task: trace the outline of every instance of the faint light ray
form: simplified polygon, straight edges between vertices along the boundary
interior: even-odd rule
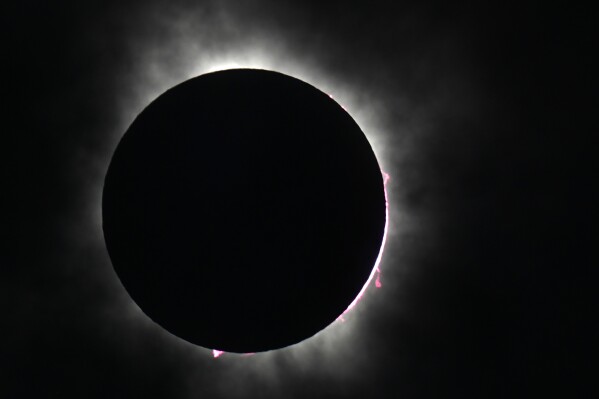
[[[317,58],[304,57],[302,51],[294,52],[283,41],[274,41],[268,37],[258,36],[248,43],[243,40],[235,40],[225,46],[207,50],[197,44],[194,30],[178,36],[176,40],[185,44],[179,47],[184,51],[172,53],[157,51],[155,47],[141,52],[133,67],[138,73],[129,75],[136,77],[125,79],[130,92],[120,100],[119,122],[111,139],[114,147],[130,122],[150,103],[165,91],[177,84],[197,76],[216,71],[241,68],[262,69],[278,72],[301,80],[326,93],[350,115],[362,129],[374,151],[381,167],[388,169],[391,163],[387,127],[381,123],[381,113],[386,109],[374,92],[369,92],[368,88],[353,81],[342,78],[322,68]],[[388,174],[381,170],[385,186],[386,219],[381,247],[373,268],[366,283],[357,296],[337,320],[346,321],[344,329],[337,329],[332,324],[311,338],[277,351],[296,358],[306,360],[315,351],[322,353],[323,348],[330,350],[350,335],[355,321],[342,318],[365,294],[366,289],[373,280],[380,283],[380,264],[390,225],[386,184],[389,178]],[[195,353],[204,358],[209,351],[213,358],[221,357],[223,351],[195,346],[199,351]],[[257,361],[270,361],[273,357],[273,351],[255,353]],[[248,354],[228,353],[226,357],[234,359]],[[189,343],[173,335],[186,349]],[[164,40],[164,47],[173,41],[171,37]],[[143,315],[142,311],[136,308],[134,314]],[[178,68],[172,68],[174,58],[177,62]]]

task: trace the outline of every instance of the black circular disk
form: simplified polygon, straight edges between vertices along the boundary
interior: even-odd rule
[[[103,194],[103,227],[107,248],[115,270],[131,297],[150,318],[172,333],[194,344],[231,352],[256,352],[285,347],[310,337],[334,321],[355,298],[369,277],[380,249],[386,222],[384,188],[380,169],[368,141],[353,119],[330,97],[303,81],[278,73],[262,70],[238,69],[207,74],[189,80],[165,92],[137,117],[118,145],[108,169]]]

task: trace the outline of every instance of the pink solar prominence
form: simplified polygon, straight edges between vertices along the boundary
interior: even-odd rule
[[[343,316],[357,304],[364,294],[376,274],[375,285],[377,289],[383,286],[380,280],[380,274],[381,272],[379,267],[386,242],[388,232],[389,218],[389,211],[387,191],[386,187],[390,177],[387,173],[381,170],[384,185],[385,205],[385,224],[381,246],[380,250],[371,273],[367,281],[355,299],[350,304],[344,312],[339,316],[337,320],[344,321]]]
[[[213,356],[214,358],[218,358],[220,356],[225,352],[223,351],[222,351],[214,349],[212,352],[213,352]]]

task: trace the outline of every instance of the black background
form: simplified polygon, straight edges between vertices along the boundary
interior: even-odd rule
[[[2,202],[0,393],[1,397],[158,397],[181,398],[218,397],[297,397],[482,398],[527,397],[550,393],[592,398],[597,390],[594,344],[597,336],[596,262],[590,255],[596,236],[589,212],[594,204],[591,137],[597,128],[592,99],[596,99],[595,70],[589,61],[596,48],[592,13],[580,6],[533,4],[467,6],[390,2],[327,2],[312,6],[299,2],[147,2],[21,2],[2,5]],[[99,195],[109,156],[131,120],[151,99],[176,83],[211,68],[222,56],[246,67],[248,53],[281,72],[309,77],[345,104],[372,142],[383,168],[389,173],[390,235],[381,267],[383,288],[369,290],[352,314],[317,337],[284,351],[243,357],[228,355],[213,360],[209,351],[187,345],[157,328],[132,305],[109,264],[100,232]]]

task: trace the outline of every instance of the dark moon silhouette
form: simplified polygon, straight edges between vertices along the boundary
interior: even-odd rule
[[[130,295],[148,317],[178,337],[204,347],[239,353],[271,350],[298,343],[325,328],[346,310],[366,283],[381,248],[386,220],[386,207],[382,174],[368,140],[353,119],[329,96],[303,81],[273,71],[238,69],[207,74],[189,80],[163,93],[136,118],[116,148],[106,176],[103,195],[103,228],[107,248],[117,274]]]

